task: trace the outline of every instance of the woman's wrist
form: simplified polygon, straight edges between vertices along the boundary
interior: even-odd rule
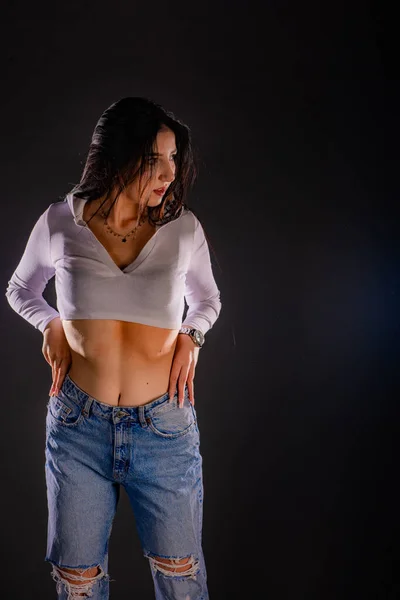
[[[49,322],[46,326],[46,327],[43,331],[43,335],[47,330],[57,328],[57,329],[62,328],[62,322],[60,317],[56,317],[50,321]]]

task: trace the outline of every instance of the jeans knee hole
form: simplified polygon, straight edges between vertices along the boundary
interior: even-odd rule
[[[86,575],[84,573],[95,567],[83,568],[79,568],[75,569],[53,565],[52,576],[57,585],[57,592],[60,594],[64,588],[67,593],[67,600],[79,600],[92,597],[94,584],[105,576],[104,571],[100,565],[97,566],[97,573],[93,575]]]
[[[199,569],[199,561],[194,559],[193,555],[179,559],[180,558],[163,558],[156,556],[152,556],[148,555],[151,564],[155,571],[159,572],[163,575],[169,577],[195,577]]]

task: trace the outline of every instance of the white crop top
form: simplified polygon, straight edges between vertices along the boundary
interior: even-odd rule
[[[200,222],[189,209],[183,209],[179,217],[158,227],[152,238],[147,242],[135,260],[122,270],[115,263],[108,252],[81,218],[85,201],[68,194],[64,200],[51,204],[38,219],[31,232],[21,259],[8,284],[6,296],[11,307],[22,317],[42,332],[50,321],[56,317],[63,319],[112,319],[145,324],[168,329],[178,329],[183,325],[191,325],[205,334],[217,320],[221,309],[220,294],[213,276],[208,245]],[[54,275],[57,300],[57,310],[49,305],[42,295],[48,282]],[[189,307],[183,324],[184,298]]]

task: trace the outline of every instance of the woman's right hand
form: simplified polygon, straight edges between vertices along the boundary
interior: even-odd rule
[[[50,389],[50,396],[58,394],[72,361],[71,351],[63,329],[61,319],[58,317],[50,321],[43,333],[43,339],[42,352],[46,360],[52,369],[52,385]]]

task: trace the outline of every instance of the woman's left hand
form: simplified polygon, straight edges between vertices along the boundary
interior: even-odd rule
[[[169,401],[171,402],[174,396],[178,383],[178,406],[180,409],[183,405],[185,384],[187,383],[189,396],[189,400],[193,406],[195,402],[194,397],[194,375],[200,349],[193,341],[189,335],[181,333],[177,335],[177,340],[171,370],[169,385]]]

